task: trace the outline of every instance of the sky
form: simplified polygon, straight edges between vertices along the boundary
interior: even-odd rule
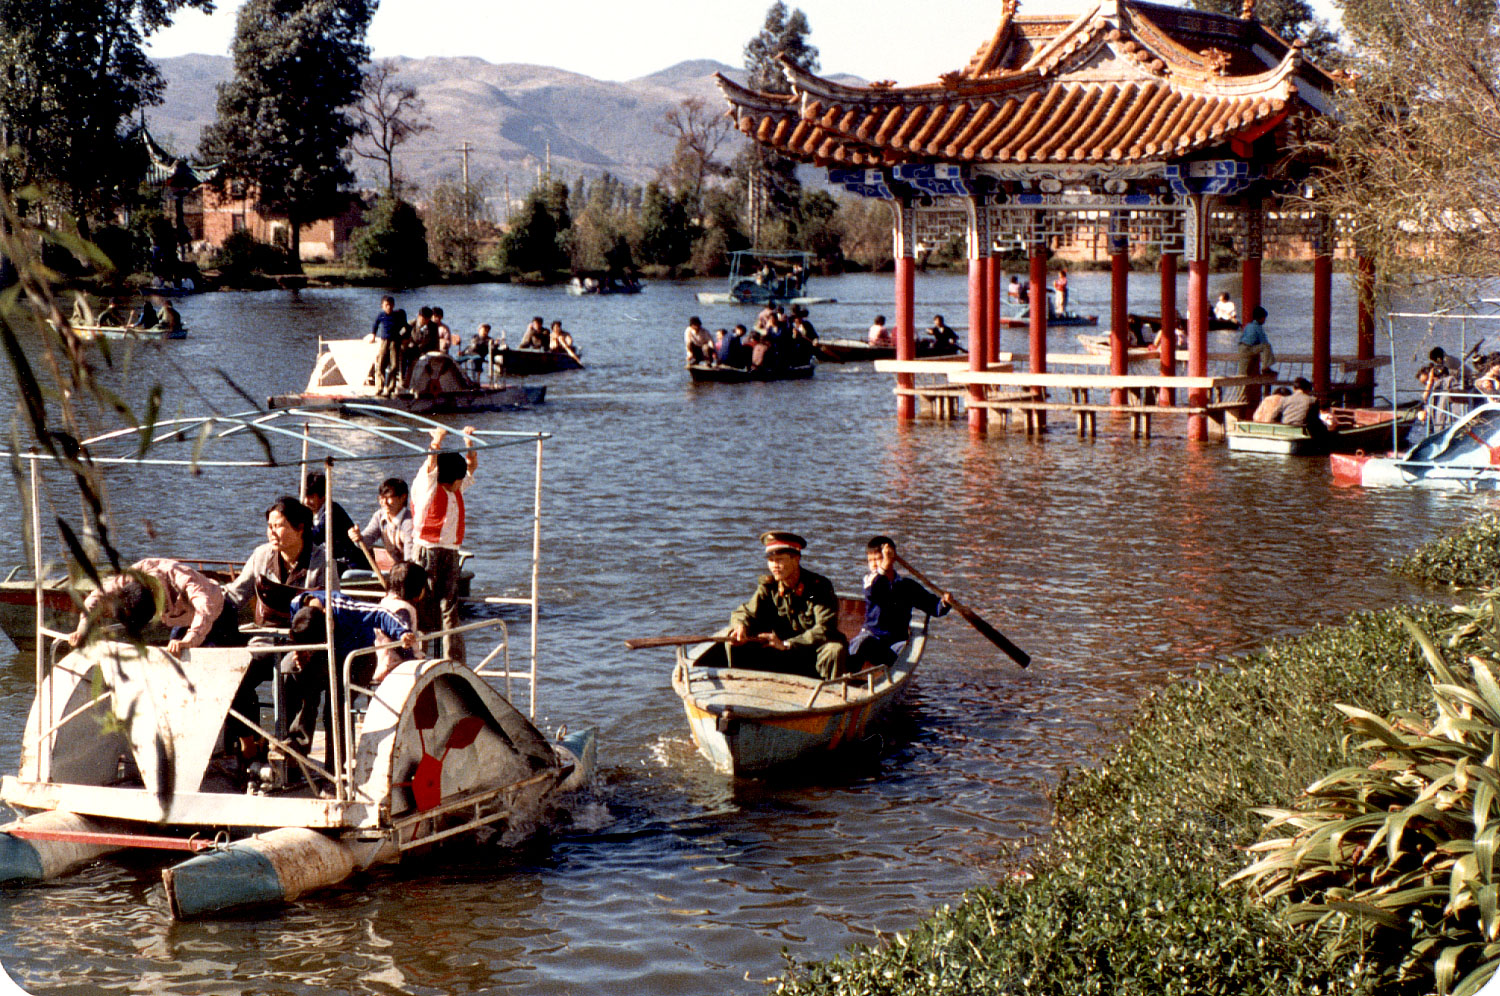
[[[551,66],[606,80],[626,80],[646,75],[685,60],[708,58],[739,67],[743,62],[743,44],[760,29],[771,0],[629,0],[544,0],[525,4],[495,0],[381,0],[367,38],[376,57],[476,56],[493,63],[529,63]],[[892,79],[905,85],[932,82],[942,73],[962,67],[980,44],[993,33],[1002,6],[999,0],[790,0],[788,7],[805,11],[824,73],[850,73],[869,80]],[[176,23],[150,40],[149,53],[158,58],[194,53],[228,55],[240,0],[219,0],[214,14],[180,10]],[[1021,14],[1082,13],[1087,0],[1022,0]],[[1332,15],[1328,0],[1314,0],[1324,17]]]

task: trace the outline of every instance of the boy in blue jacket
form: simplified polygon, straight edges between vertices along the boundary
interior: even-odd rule
[[[861,630],[850,643],[849,654],[853,670],[894,663],[907,640],[912,611],[919,610],[930,616],[945,615],[951,606],[951,596],[946,592],[936,596],[914,580],[900,576],[896,571],[894,542],[888,537],[878,534],[867,542],[867,562],[869,570],[864,579],[865,619]]]

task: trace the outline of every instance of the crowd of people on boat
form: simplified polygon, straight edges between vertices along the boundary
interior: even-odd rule
[[[795,305],[789,313],[783,305],[768,305],[759,312],[752,329],[738,323],[731,329],[719,328],[710,336],[698,316],[691,316],[684,331],[684,344],[687,364],[758,371],[803,367],[810,363],[817,348],[818,334],[805,308]]]
[[[86,300],[80,295],[75,301],[70,321],[73,326],[91,326],[157,333],[171,337],[182,330],[182,318],[170,298],[159,295],[151,295],[143,299],[138,309],[127,297],[113,297],[95,314],[91,314]]]
[[[414,319],[409,319],[406,311],[397,307],[393,296],[385,294],[366,340],[377,343],[377,351],[370,379],[378,395],[389,397],[405,390],[420,394],[424,386],[437,383],[432,368],[451,360],[465,375],[472,386],[492,381],[494,371],[502,364],[507,345],[503,329],[494,337],[491,323],[480,323],[467,343],[445,323],[442,306],[422,306]],[[578,361],[578,353],[572,336],[557,319],[548,327],[541,316],[534,316],[528,325],[517,348],[564,353]]]
[[[331,616],[337,665],[355,650],[376,648],[375,655],[359,657],[350,673],[351,685],[371,689],[400,664],[420,653],[438,657],[438,647],[418,648],[415,634],[443,632],[440,655],[462,664],[466,655],[461,634],[448,632],[459,626],[460,548],[465,536],[465,496],[478,465],[473,426],[466,426],[464,451],[442,449],[448,430],[432,429],[428,452],[409,485],[402,477],[387,478],[379,487],[377,506],[361,528],[339,503],[327,501],[327,478],[318,471],[305,475],[301,498],[283,494],[265,510],[266,542],[253,549],[231,582],[221,583],[182,561],[151,556],[103,582],[88,598],[69,643],[78,647],[98,628],[113,625],[142,640],[153,621],[169,629],[165,650],[176,657],[194,648],[323,644]],[[224,730],[225,759],[241,777],[267,752],[258,687],[279,674],[289,744],[307,758],[321,707],[327,731],[329,711],[342,699],[342,689],[331,688],[325,651],[305,650],[256,654],[231,708],[255,727],[230,715]],[[326,590],[329,547],[340,575],[369,566],[384,583],[378,601]],[[372,545],[382,547],[392,566],[382,573]],[[332,767],[332,739],[327,737],[323,764]]]

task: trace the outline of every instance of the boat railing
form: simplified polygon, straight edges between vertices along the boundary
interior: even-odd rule
[[[340,749],[336,754],[335,765],[339,770],[340,778],[335,781],[337,798],[341,801],[352,796],[355,790],[353,782],[354,772],[355,743],[353,717],[353,701],[355,694],[364,694],[374,701],[379,699],[379,690],[353,684],[351,680],[352,665],[357,658],[373,655],[396,644],[358,648],[347,655],[342,666],[342,699],[336,712],[338,731],[329,731],[329,736],[337,736]],[[496,618],[480,620],[447,629],[416,634],[417,643],[441,639],[447,636],[467,633],[500,627],[503,637],[507,629],[503,620]],[[508,639],[503,639],[501,644],[489,653],[474,670],[476,674],[508,645]],[[509,702],[509,682],[508,649],[506,652],[507,700]],[[386,704],[393,712],[400,713],[400,705]]]
[[[1422,417],[1429,435],[1444,430],[1482,405],[1492,403],[1500,399],[1475,390],[1455,391],[1435,390],[1426,397]]]
[[[843,701],[847,702],[850,685],[861,680],[865,682],[867,692],[873,693],[876,673],[880,673],[883,678],[890,676],[888,665],[878,664],[851,673],[821,680],[813,690],[803,708],[812,708],[819,695],[828,687],[836,685],[841,686]]]

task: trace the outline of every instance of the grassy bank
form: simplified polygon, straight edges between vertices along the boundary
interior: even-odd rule
[[[1393,991],[1380,966],[1355,958],[1327,961],[1316,944],[1282,925],[1272,911],[1219,884],[1247,864],[1245,849],[1259,838],[1265,821],[1253,808],[1286,805],[1315,780],[1354,761],[1334,704],[1352,704],[1377,713],[1424,708],[1430,688],[1418,650],[1391,610],[1357,615],[1341,628],[1322,628],[1249,657],[1242,666],[1175,683],[1146,699],[1126,738],[1094,768],[1066,777],[1056,792],[1055,832],[1010,879],[974,893],[893,942],[827,962],[792,965],[778,992],[805,994],[1035,993],[1040,994],[1358,994]],[[1429,629],[1449,624],[1451,615],[1427,608],[1416,615]]]
[[[1477,517],[1458,530],[1425,544],[1408,556],[1394,561],[1391,566],[1397,573],[1428,584],[1439,584],[1467,588],[1493,587],[1500,578],[1500,515],[1489,513]]]

